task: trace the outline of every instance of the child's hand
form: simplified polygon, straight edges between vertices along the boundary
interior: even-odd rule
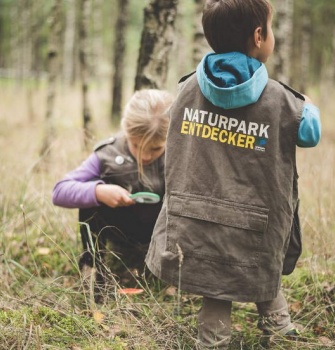
[[[128,206],[135,204],[135,202],[129,197],[130,193],[125,189],[120,186],[116,185],[106,184],[98,184],[95,191],[97,200],[102,203],[113,208],[117,207]]]

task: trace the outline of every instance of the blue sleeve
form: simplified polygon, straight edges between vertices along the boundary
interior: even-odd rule
[[[321,136],[321,131],[320,112],[318,108],[314,105],[306,102],[303,109],[302,116],[298,132],[298,139],[297,146],[302,147],[313,147],[317,145],[320,140]]]

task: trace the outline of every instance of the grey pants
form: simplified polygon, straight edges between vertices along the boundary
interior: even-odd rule
[[[231,312],[232,302],[204,297],[202,307],[198,316],[198,341],[199,339],[198,349],[208,349],[227,350],[231,337]],[[286,300],[282,293],[280,291],[278,295],[274,300],[256,303],[259,316],[258,328],[269,334],[278,333],[283,335],[294,327],[291,321]]]

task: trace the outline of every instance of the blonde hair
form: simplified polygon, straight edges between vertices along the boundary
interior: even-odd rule
[[[124,111],[121,121],[121,126],[127,138],[137,138],[141,139],[139,146],[138,158],[139,176],[142,181],[144,181],[143,166],[141,162],[141,154],[144,148],[150,143],[160,143],[165,141],[169,124],[169,110],[173,101],[173,96],[168,91],[153,89],[144,89],[135,92],[126,105]]]

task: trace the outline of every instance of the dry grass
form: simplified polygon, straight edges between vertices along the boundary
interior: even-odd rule
[[[49,169],[35,167],[40,163],[39,148],[43,135],[43,122],[46,96],[44,87],[35,88],[29,93],[21,87],[5,84],[0,98],[0,171],[2,182],[0,197],[1,222],[0,231],[0,250],[2,261],[0,265],[0,349],[182,349],[192,349],[196,336],[196,314],[200,304],[199,297],[182,294],[181,313],[176,315],[178,295],[157,282],[146,285],[146,280],[141,280],[145,293],[138,296],[129,297],[117,295],[113,286],[109,289],[103,304],[95,305],[89,294],[83,293],[82,279],[76,263],[81,249],[77,228],[77,211],[54,207],[51,203],[51,193],[54,183],[86,157],[88,152],[82,149],[82,140],[80,114],[80,98],[77,91],[69,90],[60,91],[56,103],[55,115],[57,136],[52,146]],[[335,309],[335,240],[334,176],[335,154],[335,125],[332,118],[335,103],[322,104],[324,130],[322,141],[316,149],[298,150],[298,165],[300,176],[301,215],[304,237],[304,252],[298,268],[292,275],[284,279],[284,286],[294,318],[304,327],[305,341],[298,343],[280,343],[273,349],[325,349],[335,341],[334,319]],[[236,349],[258,349],[259,334],[256,328],[257,316],[253,305],[237,304],[234,308],[234,336]],[[92,89],[91,98],[92,107],[98,139],[107,136],[106,131],[110,129],[107,119],[109,107],[108,89]]]
[[[333,103],[323,104],[320,100],[323,129],[321,142],[317,147],[310,149],[298,149],[298,170],[300,178],[301,215],[304,237],[305,251],[305,255],[311,257],[321,257],[334,261],[335,243],[334,237],[335,225],[334,217],[335,211],[335,140],[335,125],[332,120],[333,110]]]

